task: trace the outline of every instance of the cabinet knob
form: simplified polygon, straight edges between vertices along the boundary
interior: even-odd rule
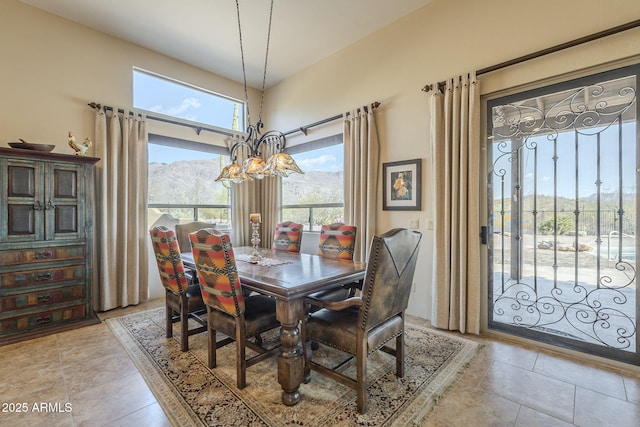
[[[37,324],[42,324],[49,323],[53,320],[52,319],[51,315],[44,315],[35,320]]]
[[[33,206],[34,210],[38,211],[41,210],[45,209],[43,205],[42,205],[40,201],[36,201],[36,202]]]
[[[37,259],[48,259],[52,257],[53,257],[53,251],[48,250],[44,251],[36,252],[35,257]]]
[[[38,303],[45,303],[51,301],[52,299],[53,298],[51,294],[47,294],[45,295],[39,295],[37,298]]]
[[[55,208],[56,207],[55,204],[53,204],[51,200],[49,200],[44,208],[46,210],[51,210]]]
[[[44,273],[36,274],[35,281],[39,281],[52,280],[53,278],[53,273],[52,272],[48,272]]]

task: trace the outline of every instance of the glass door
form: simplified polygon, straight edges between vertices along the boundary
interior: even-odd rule
[[[638,364],[637,240],[638,128],[638,106],[636,95],[639,67],[631,66],[488,101],[487,107],[489,188],[488,192],[489,258],[489,328],[584,352]]]

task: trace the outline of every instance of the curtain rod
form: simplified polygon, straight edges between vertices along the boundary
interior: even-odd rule
[[[222,130],[218,128],[192,124],[190,124],[179,121],[151,115],[146,115],[147,118],[153,120],[173,124],[189,127],[194,129],[199,136],[202,130],[229,136],[237,135],[231,132]],[[94,109],[102,109],[106,110],[114,111],[113,107],[105,105],[103,106],[98,103],[92,102],[87,105]],[[122,109],[121,109],[116,110],[120,113],[126,112]],[[133,114],[133,111],[129,112]]]
[[[328,123],[335,120],[342,118],[345,114],[340,114],[303,126],[283,133],[286,136],[298,132],[302,132],[306,137],[308,129],[322,124]],[[377,108],[380,106],[380,102],[375,101],[371,105],[372,110]],[[351,113],[347,112],[346,114],[347,116]]]
[[[524,62],[569,48],[599,39],[635,28],[640,26],[640,20],[636,20],[627,23],[585,36],[541,50],[491,66],[480,69],[476,71],[476,75],[481,75]],[[434,84],[427,84],[421,90],[426,92],[435,89]],[[446,83],[445,81],[437,82],[437,90],[442,91]]]
[[[235,134],[215,128],[190,124],[155,116],[147,115],[148,120],[149,119],[174,124],[194,128],[198,136],[202,130],[204,130],[229,136],[234,136]],[[289,135],[297,132],[301,132],[307,135],[307,129],[326,123],[342,118],[343,114],[339,114],[320,121],[312,123],[284,133],[284,135]],[[114,110],[114,108],[110,106],[103,106],[98,103],[92,102],[87,105],[94,109]],[[371,104],[372,110],[379,107],[380,103],[376,101]],[[118,109],[118,113],[124,113],[124,109]],[[348,111],[346,115],[350,115]]]

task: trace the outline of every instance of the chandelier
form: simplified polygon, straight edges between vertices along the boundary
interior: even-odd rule
[[[273,7],[273,0],[271,1],[265,58],[260,107],[260,111],[257,123],[252,126],[250,118],[247,84],[242,35],[240,19],[239,0],[236,0],[237,17],[244,84],[245,99],[247,114],[247,135],[245,139],[238,138],[232,145],[230,149],[231,164],[224,167],[215,181],[236,183],[277,176],[286,177],[293,173],[304,173],[298,166],[291,156],[283,152],[286,142],[285,136],[281,131],[272,130],[262,134],[262,111],[266,78]],[[240,163],[238,159],[242,147],[246,148],[241,153],[248,153],[248,157]],[[263,158],[263,149],[265,154],[272,153],[265,162]]]

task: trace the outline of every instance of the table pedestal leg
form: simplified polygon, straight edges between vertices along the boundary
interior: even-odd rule
[[[280,334],[281,344],[281,350],[278,360],[278,380],[283,390],[282,401],[286,406],[292,406],[300,402],[301,396],[298,389],[303,380],[304,372],[304,359],[302,353],[302,348],[299,324],[303,314],[303,306],[302,299],[298,299],[290,301],[283,301],[279,299],[276,302],[276,310],[277,318],[281,324],[281,330]]]

